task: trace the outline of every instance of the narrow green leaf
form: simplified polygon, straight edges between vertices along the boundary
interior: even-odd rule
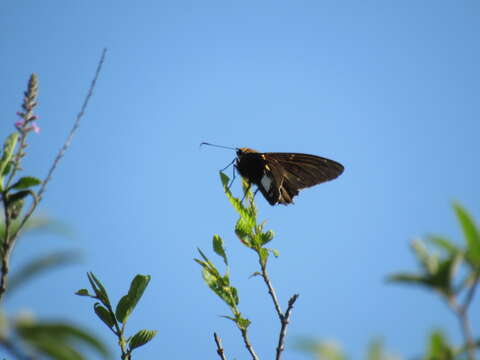
[[[110,303],[109,300],[107,292],[104,286],[103,285],[93,273],[94,272],[88,272],[87,275],[89,281],[97,297],[104,305],[108,305]]]
[[[467,247],[467,257],[470,262],[476,267],[480,267],[480,233],[473,219],[469,213],[458,203],[454,203],[453,206],[458,220],[462,228]]]
[[[447,253],[452,254],[456,254],[460,252],[461,252],[461,250],[447,238],[440,235],[431,234],[427,236],[427,241],[432,244],[443,250]]]
[[[156,336],[157,332],[156,330],[148,330],[144,329],[139,331],[130,339],[129,344],[130,349],[132,350],[139,347],[144,345],[150,341]]]
[[[128,294],[121,298],[116,308],[115,313],[118,321],[124,324],[136,306],[138,302],[142,296],[144,291],[148,285],[151,277],[148,275],[141,275],[139,274],[132,280]]]
[[[22,200],[26,197],[31,194],[31,191],[29,190],[21,190],[8,196],[8,200],[9,204]]]
[[[418,261],[425,271],[429,274],[435,273],[438,268],[438,258],[434,255],[429,254],[425,245],[421,240],[418,239],[411,242],[411,246],[416,256]]]
[[[110,328],[111,328],[115,325],[115,320],[112,315],[108,310],[108,309],[96,302],[94,305],[94,310],[97,316]]]
[[[223,241],[220,236],[219,236],[215,234],[213,237],[212,246],[213,244],[213,249],[217,255],[221,256],[223,258],[225,265],[226,265],[228,266],[228,262],[226,253],[223,245]]]
[[[387,277],[387,281],[390,282],[394,282],[411,284],[420,285],[425,285],[428,281],[426,277],[420,275],[407,273],[398,273],[396,274],[390,275]]]
[[[9,135],[6,139],[4,143],[3,149],[2,156],[0,160],[0,191],[3,191],[3,184],[4,178],[8,173],[5,172],[6,167],[7,167],[11,160],[18,140],[19,134],[16,132]]]
[[[19,190],[23,189],[27,189],[34,186],[39,185],[43,182],[39,179],[34,177],[26,176],[28,177],[23,177],[18,180],[13,186],[12,184],[12,188]]]

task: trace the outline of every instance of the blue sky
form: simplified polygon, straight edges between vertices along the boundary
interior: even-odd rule
[[[294,311],[288,341],[304,335],[339,341],[354,360],[361,357],[367,343],[375,336],[383,336],[390,350],[411,357],[422,352],[427,331],[442,326],[454,340],[460,340],[457,322],[435,295],[422,290],[386,284],[384,280],[389,273],[416,268],[408,246],[411,238],[433,232],[461,238],[449,203],[457,199],[480,219],[478,161],[480,54],[478,42],[480,5],[475,1],[342,1],[222,2],[218,1],[64,2],[4,1],[0,13],[0,36],[2,95],[0,99],[1,136],[11,133],[28,76],[35,71],[40,79],[39,124],[43,131],[32,138],[25,166],[29,174],[44,177],[83,100],[103,47],[108,47],[107,59],[93,99],[73,144],[50,184],[40,210],[73,227],[74,239],[43,235],[24,238],[17,248],[14,265],[56,249],[75,248],[85,254],[83,263],[50,274],[15,293],[6,305],[11,314],[30,309],[42,318],[68,318],[96,332],[114,348],[115,341],[94,315],[89,301],[71,294],[87,284],[85,271],[94,271],[117,299],[127,290],[130,279],[137,273],[152,275],[152,281],[130,321],[130,329],[155,328],[160,331],[153,343],[138,351],[136,359],[167,358],[216,358],[211,332],[218,331],[230,358],[247,358],[234,325],[218,316],[226,313],[226,307],[203,285],[198,265],[192,261],[198,246],[211,255],[211,237],[216,232],[225,239],[230,257],[233,282],[239,289],[242,312],[252,320],[251,338],[260,356],[271,359],[279,325],[261,280],[247,278],[257,269],[254,255],[240,245],[232,230],[237,217],[223,194],[217,172],[236,156],[232,151],[198,147],[204,141],[265,151],[304,152],[332,158],[345,165],[346,171],[338,180],[302,191],[293,207],[272,207],[258,195],[259,214],[277,234],[272,244],[282,255],[271,263],[271,276],[283,305],[294,291],[302,294]],[[290,348],[286,356],[290,359],[308,358]]]

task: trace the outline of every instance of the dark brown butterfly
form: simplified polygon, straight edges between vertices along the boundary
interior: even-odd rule
[[[264,197],[272,206],[278,203],[286,205],[293,203],[293,197],[297,195],[301,189],[313,186],[336,178],[343,173],[344,167],[338,162],[325,158],[309,154],[295,153],[260,153],[254,150],[247,148],[236,148],[237,157],[235,166],[239,173],[244,178],[251,184],[255,184]]]

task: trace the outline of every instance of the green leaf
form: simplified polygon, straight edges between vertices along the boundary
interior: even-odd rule
[[[75,295],[81,296],[85,296],[92,297],[92,296],[88,291],[87,289],[83,288],[84,289],[79,289],[79,290],[75,292]]]
[[[242,330],[246,330],[251,323],[251,321],[245,318],[239,317],[236,320],[237,326]]]
[[[104,306],[100,305],[97,301],[94,305],[94,310],[97,316],[110,328],[114,327],[115,321],[115,320],[112,315]]]
[[[148,275],[141,275],[139,274],[132,280],[128,294],[121,298],[121,299],[117,305],[115,312],[118,322],[125,323],[132,312],[136,306],[138,302],[142,296],[144,291],[148,285],[151,277]]]
[[[150,341],[156,336],[157,332],[156,330],[144,330],[146,329],[138,331],[131,339],[130,338],[129,345],[130,349],[132,350],[139,347],[144,345]]]
[[[229,266],[228,265],[228,262],[225,250],[223,245],[223,241],[220,236],[219,236],[215,234],[213,237],[213,242],[212,240],[213,245],[213,249],[217,255],[221,256],[223,258],[225,265]]]
[[[13,186],[12,184],[12,188],[19,190],[23,189],[27,189],[34,186],[39,185],[43,182],[39,179],[34,177],[26,176],[28,177],[23,177],[18,180]]]
[[[472,265],[476,267],[480,267],[480,233],[473,219],[469,213],[458,203],[454,203],[453,206],[458,220],[461,226],[467,246],[466,256]]]
[[[9,174],[5,171],[12,158],[19,136],[18,131],[9,135],[6,139],[4,143],[2,156],[0,160],[0,191],[3,191],[3,185],[4,177]]]
[[[420,240],[415,240],[411,242],[411,246],[420,264],[427,273],[431,274],[436,272],[438,268],[438,257],[430,254],[427,250],[424,243]]]
[[[460,249],[448,239],[440,235],[431,234],[427,236],[427,241],[432,244],[445,251],[446,253],[451,254],[456,254],[461,252],[461,249]]]
[[[268,251],[269,251],[277,258],[278,258],[280,254],[279,255],[279,251],[276,249],[270,249],[269,247]]]
[[[454,351],[448,341],[444,335],[441,331],[433,331],[430,335],[430,337],[427,352],[425,359],[428,360],[452,360],[455,358]]]
[[[268,231],[264,233],[261,233],[260,236],[261,245],[264,245],[272,240],[274,236],[274,232],[271,230]]]
[[[40,256],[32,260],[24,265],[13,274],[9,282],[9,293],[16,290],[21,285],[22,285],[45,272],[68,265],[79,262],[80,254],[75,251],[62,251],[49,254],[44,256]]]
[[[110,304],[107,292],[105,288],[101,282],[97,279],[93,272],[88,272],[87,275],[89,281],[98,299],[105,305],[106,305]]]

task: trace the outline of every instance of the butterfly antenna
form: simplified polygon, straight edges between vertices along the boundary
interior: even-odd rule
[[[237,150],[237,148],[225,146],[213,144],[207,142],[203,142],[200,144],[200,148],[202,145],[206,145],[214,147],[223,148],[233,150]]]

